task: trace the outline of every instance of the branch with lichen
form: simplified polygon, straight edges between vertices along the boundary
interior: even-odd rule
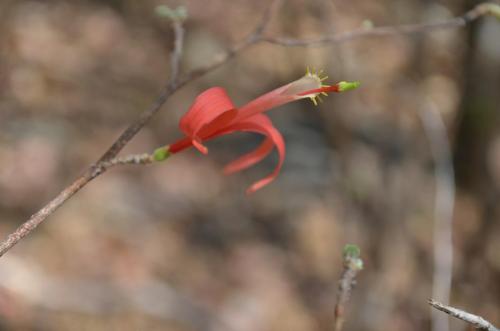
[[[500,331],[499,329],[489,322],[483,318],[477,315],[472,314],[457,308],[452,307],[438,302],[431,299],[428,303],[434,308],[456,318],[464,321],[474,326],[476,329],[486,331]]]
[[[261,43],[268,43],[280,45],[286,47],[313,47],[341,43],[365,37],[402,35],[429,32],[441,29],[447,29],[463,27],[483,16],[493,16],[500,19],[500,6],[492,3],[482,3],[463,15],[451,19],[438,22],[396,26],[362,28],[351,31],[326,35],[313,39],[298,39],[266,36],[266,30],[274,11],[280,4],[281,0],[274,0],[256,27],[248,36],[225,52],[216,56],[213,61],[184,75],[180,75],[180,61],[182,54],[183,38],[184,32],[182,24],[187,17],[187,13],[182,9],[171,10],[166,7],[157,8],[157,13],[172,20],[175,38],[174,47],[171,57],[170,77],[154,103],[140,114],[138,118],[120,135],[97,161],[88,167],[86,171],[14,231],[5,240],[0,243],[0,257],[31,232],[70,198],[91,181],[105,172],[109,168],[117,165],[134,164],[147,164],[152,160],[149,156],[139,157],[133,156],[117,157],[120,152],[164,105],[171,95],[190,82],[218,68],[253,45]]]
[[[355,284],[355,278],[359,271],[363,270],[363,262],[360,256],[360,250],[358,246],[349,244],[344,246],[343,255],[343,271],[339,283],[337,301],[334,312],[335,321],[333,331],[341,331],[345,320],[345,307],[350,298],[352,290]]]

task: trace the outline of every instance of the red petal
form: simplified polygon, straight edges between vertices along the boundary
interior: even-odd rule
[[[271,109],[282,105],[295,100],[296,99],[293,95],[289,95],[285,93],[288,88],[290,84],[288,84],[267,93],[251,101],[239,108],[238,114],[235,122],[248,118],[252,117],[257,114],[262,113]]]
[[[193,145],[203,153],[207,152],[206,147],[202,145],[201,141],[203,138],[202,133],[206,135],[212,132],[222,128],[230,122],[236,115],[237,111],[224,89],[217,87],[213,87],[199,94],[186,114],[182,117],[179,125],[181,130],[189,137],[193,140]],[[199,132],[203,130],[205,132]]]
[[[262,114],[258,114],[234,124],[229,125],[204,137],[205,140],[232,133],[238,131],[252,132],[261,134],[266,136],[266,140],[254,151],[245,155],[234,161],[225,167],[225,173],[232,173],[243,170],[257,163],[263,159],[271,152],[273,147],[276,146],[279,157],[279,161],[273,172],[264,178],[251,185],[246,192],[250,194],[265,186],[274,180],[278,175],[284,162],[285,154],[285,144],[282,136],[278,130],[274,127],[268,116]],[[190,147],[195,143],[200,143],[186,136],[170,146],[168,150],[172,153],[176,153]]]
[[[247,194],[251,194],[270,183],[278,176],[284,161],[285,155],[285,145],[283,137],[277,129],[273,126],[271,120],[265,115],[259,114],[232,125],[219,134],[224,134],[236,131],[256,132],[265,135],[277,149],[279,158],[278,164],[272,173],[251,185],[247,190]],[[270,151],[265,154],[261,150],[258,154],[254,155],[255,151],[250,158],[246,160],[247,164],[241,164],[243,167],[239,170],[246,168],[245,165],[249,164],[248,166],[252,165],[263,159]],[[242,157],[247,158],[248,154]],[[236,163],[242,159],[238,159]]]
[[[208,148],[202,144],[201,140],[197,138],[193,139],[191,141],[194,147],[199,150],[202,154],[208,154]]]
[[[261,144],[260,146],[253,151],[249,153],[244,155],[225,166],[224,173],[228,175],[248,168],[264,159],[272,150],[274,146],[273,140],[266,138]]]

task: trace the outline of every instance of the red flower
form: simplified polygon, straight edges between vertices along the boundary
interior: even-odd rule
[[[228,174],[243,170],[261,161],[276,147],[279,157],[278,164],[272,173],[253,184],[247,189],[247,193],[252,193],[268,184],[277,177],[282,166],[285,156],[285,145],[282,135],[273,125],[268,116],[262,113],[268,110],[290,102],[310,97],[316,105],[316,97],[327,92],[340,92],[356,88],[360,83],[341,82],[331,86],[323,85],[322,81],[327,77],[321,78],[317,74],[308,72],[304,77],[276,89],[253,100],[239,108],[235,107],[223,88],[217,87],[210,88],[199,95],[190,108],[180,121],[180,128],[186,137],[169,146],[160,154],[164,155],[176,153],[193,146],[206,155],[209,150],[203,145],[203,141],[238,131],[258,133],[266,137],[258,148],[225,166],[224,172]]]

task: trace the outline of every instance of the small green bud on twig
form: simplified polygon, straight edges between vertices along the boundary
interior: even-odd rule
[[[180,6],[174,9],[171,8],[166,5],[160,5],[156,6],[155,11],[156,15],[163,18],[167,18],[173,21],[183,21],[188,18],[188,14],[187,10],[184,6]]]
[[[156,149],[153,154],[153,159],[158,162],[162,161],[166,159],[170,156],[170,151],[169,153],[168,147],[161,147],[157,149]]]
[[[344,260],[346,264],[348,264],[351,269],[356,270],[362,270],[363,268],[363,262],[361,258],[360,257],[360,248],[356,245],[350,244],[346,244],[348,245],[345,245],[343,250]]]

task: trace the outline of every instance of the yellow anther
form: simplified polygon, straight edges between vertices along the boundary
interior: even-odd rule
[[[317,83],[318,87],[319,88],[326,87],[330,86],[322,83],[323,82],[328,79],[328,76],[324,74],[324,70],[322,68],[318,71],[313,67],[306,66],[306,76],[313,78]],[[311,100],[315,106],[318,106],[318,99],[322,104],[323,100],[320,97],[320,95],[327,96],[329,95],[325,92],[318,92],[313,95],[308,96]]]

